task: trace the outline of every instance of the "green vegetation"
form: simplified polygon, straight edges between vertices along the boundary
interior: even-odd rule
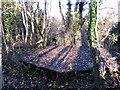
[[[41,90],[43,89],[48,90],[48,88],[53,89],[59,88],[60,89],[66,89],[68,88],[73,89],[85,87],[86,88],[94,88],[96,87],[101,89],[101,87],[112,87],[109,83],[110,78],[114,83],[113,87],[119,88],[120,80],[118,67],[116,70],[118,71],[111,70],[111,65],[106,66],[106,63],[110,61],[117,63],[116,68],[118,64],[117,62],[120,62],[119,57],[119,39],[120,35],[119,30],[120,26],[119,23],[112,21],[110,14],[107,18],[102,17],[102,19],[97,16],[99,16],[100,4],[104,1],[100,0],[76,0],[75,4],[70,0],[68,0],[66,4],[67,10],[68,11],[64,12],[61,0],[58,1],[59,7],[59,11],[62,18],[61,20],[58,18],[53,16],[49,16],[49,11],[51,7],[47,0],[44,0],[43,9],[40,8],[40,2],[35,1],[33,2],[24,2],[24,0],[20,2],[11,2],[8,0],[6,2],[2,2],[2,32],[1,30],[2,36],[2,40],[3,68],[3,77],[5,85],[4,88],[9,90],[10,88],[14,88],[18,89],[20,86],[28,88],[33,86],[33,88],[36,87]],[[35,64],[30,63],[33,61],[38,60],[43,56],[44,58],[46,54],[51,55],[51,52],[55,58],[60,59],[60,63],[65,63],[61,61],[65,58],[73,51],[72,56],[68,59],[72,60],[73,57],[77,58],[81,54],[87,59],[91,59],[90,58],[86,49],[82,53],[80,50],[81,46],[86,47],[90,47],[91,53],[93,60],[93,66],[93,71],[86,71],[65,73],[63,74],[52,71],[45,68],[35,67],[41,63],[32,62]],[[55,48],[49,50],[50,46],[56,46],[60,47],[71,46],[76,46],[75,51],[72,49],[64,49],[66,50],[58,49],[55,54],[53,52]],[[27,61],[23,62],[25,60],[21,61],[26,56],[26,60],[35,57],[30,62],[26,64]],[[53,79],[48,79],[54,72],[56,76],[53,77]],[[112,56],[117,57],[117,59],[113,60],[114,58],[111,59]],[[106,55],[105,57],[101,57],[100,58],[101,54]],[[78,54],[77,52],[78,56],[74,54],[77,50]],[[40,53],[39,49],[44,51]],[[84,61],[84,58],[78,58]],[[80,49],[76,49],[79,45]],[[107,50],[107,54],[103,50]],[[58,56],[54,56],[57,52]],[[50,56],[45,59],[50,59]],[[106,68],[110,69],[107,72]],[[62,52],[62,55],[60,52],[60,55],[58,51]],[[89,56],[85,57],[84,54]],[[99,66],[103,64],[103,67]],[[42,63],[47,63],[46,61]],[[22,83],[19,83],[19,79],[20,81]],[[104,84],[100,86],[103,82]],[[52,72],[50,76],[49,74]],[[42,85],[45,84],[46,86]],[[80,60],[75,60],[78,61]]]

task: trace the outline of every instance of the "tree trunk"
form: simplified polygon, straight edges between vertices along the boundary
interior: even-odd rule
[[[66,25],[65,23],[65,19],[63,14],[61,5],[61,1],[59,0],[59,7],[60,13],[62,17],[63,24]]]
[[[98,55],[96,59],[96,53],[95,46],[96,44],[95,43],[96,35],[95,30],[97,26],[96,22],[97,24],[96,20],[97,21],[96,19],[97,13],[96,11],[98,10],[96,10],[98,6],[97,7],[97,3],[95,0],[94,2],[91,0],[90,3],[90,17],[89,30],[89,42],[91,49],[93,61],[94,67],[93,72],[94,70],[94,83],[96,88],[99,88],[99,66],[97,61],[98,59]]]
[[[34,17],[35,15],[36,27],[36,37],[39,38],[41,32],[39,32],[40,28],[39,24],[40,26],[40,13],[43,13],[38,10],[40,10],[39,7],[39,2],[37,2],[37,9],[36,8],[35,13]]]
[[[43,24],[42,31],[41,32],[43,36],[42,40],[43,42],[42,41],[44,47],[45,46],[46,46],[47,37],[46,34],[46,22],[47,14],[46,7],[47,3],[46,0],[45,1],[45,6],[44,11]]]
[[[1,24],[1,30],[3,41],[5,45],[6,52],[8,53],[9,49],[8,51],[8,47],[4,34],[3,24]]]
[[[2,85],[4,85],[3,82],[2,69],[2,37],[1,39],[2,35],[2,24],[1,15],[2,17],[1,13],[2,15],[1,11],[2,13],[1,6],[2,2],[0,2],[0,89],[2,89]]]
[[[80,45],[83,45],[82,41],[83,39],[82,38],[82,34],[81,36],[82,32],[82,24],[83,18],[82,14],[83,10],[84,2],[83,0],[79,3],[79,14],[80,14],[79,18],[80,22],[80,37],[79,35],[80,39]]]
[[[31,22],[30,20],[31,25],[32,33],[31,31],[30,38],[30,43],[31,47],[35,42],[35,38],[34,40],[35,36],[34,33],[35,35],[34,28],[35,28],[34,25],[34,15],[32,6],[32,2],[30,0],[29,4],[30,12],[30,16],[31,14],[30,18]]]
[[[99,19],[98,21],[99,17],[99,0],[97,0],[97,10],[96,23],[95,30],[97,42],[97,46],[99,50],[100,48],[100,42],[99,38],[98,29],[97,30],[98,26],[98,23]]]
[[[25,39],[25,44],[28,44],[29,43],[28,39],[29,35],[28,28],[29,30],[28,23],[28,18],[26,9],[25,2],[24,0],[23,1],[22,3],[23,5],[22,13],[23,23],[25,27],[26,32]]]

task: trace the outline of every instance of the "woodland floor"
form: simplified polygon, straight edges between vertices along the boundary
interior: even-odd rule
[[[56,70],[56,66],[59,65],[58,63],[54,68],[46,69],[45,69],[43,65],[42,68],[40,64],[36,64],[36,62],[43,60],[45,60],[48,58],[51,60],[53,60],[53,59],[50,59],[54,57],[54,59],[55,60],[60,60],[60,61],[64,59],[65,61],[71,59],[72,62],[73,60],[72,58],[75,56],[75,58],[78,57],[74,55],[79,55],[81,51],[81,54],[82,59],[83,61],[86,60],[87,56],[90,56],[89,51],[90,50],[83,49],[82,47],[78,54],[76,54],[76,48],[72,47],[73,48],[64,47],[60,47],[65,49],[62,49],[62,52],[60,48],[51,46],[49,47],[42,49],[38,49],[20,50],[17,51],[17,50],[13,53],[14,52],[9,53],[9,56],[3,55],[3,73],[4,85],[4,89],[2,90],[10,90],[15,89],[19,90],[20,89],[39,90],[54,90],[58,89],[65,90],[72,89],[76,90],[79,88],[87,88],[87,90],[95,88],[94,77],[94,72],[93,74],[92,70],[86,69],[83,70],[85,71],[74,72],[75,68],[73,71],[70,69],[64,69],[70,71],[68,72],[61,72],[61,70]],[[101,82],[100,85],[101,88],[115,88],[115,90],[119,90],[120,86],[120,77],[119,75],[119,80],[114,76],[113,76],[109,73],[107,73],[106,76],[106,80],[104,80],[100,77]],[[21,62],[18,61],[24,58],[24,59],[29,61],[29,63]],[[80,68],[83,65],[91,66],[91,64],[81,64]],[[30,64],[31,61],[28,60],[32,60],[34,64]],[[68,67],[70,62],[66,62]],[[60,67],[62,67],[61,65],[65,65],[60,63]],[[49,63],[45,63],[46,61],[43,64],[45,65]],[[53,49],[55,49],[56,48],[55,52]],[[72,51],[73,53],[69,52]],[[57,56],[57,57],[54,56],[58,55]],[[83,57],[85,58],[84,60]],[[52,66],[51,64],[50,66]],[[62,53],[59,53],[60,52]],[[84,52],[84,55],[83,54]],[[49,56],[46,56],[47,55]],[[58,59],[59,58],[61,59]],[[56,72],[57,71],[59,72]]]
[[[49,69],[54,71],[61,72],[69,72],[74,70],[75,71],[91,70],[93,67],[93,61],[92,56],[90,50],[91,49],[85,46],[47,46],[47,47],[34,50],[26,55],[22,58],[22,61],[35,65],[38,67],[41,67]]]

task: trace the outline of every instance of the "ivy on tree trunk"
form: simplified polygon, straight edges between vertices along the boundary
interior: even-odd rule
[[[97,60],[96,55],[96,51],[95,47],[96,43],[96,34],[95,30],[97,26],[96,27],[97,23],[96,25],[97,22],[96,22],[98,18],[97,17],[97,12],[98,14],[97,9],[98,5],[97,7],[98,3],[97,5],[98,2],[90,0],[92,1],[90,1],[89,10],[90,8],[89,13],[89,26],[88,30],[89,36],[89,45],[91,49],[93,61],[94,67],[93,66],[94,70],[93,68],[94,74],[94,78],[95,76],[94,81],[94,82],[97,88],[99,88],[99,69],[98,64],[96,60]]]

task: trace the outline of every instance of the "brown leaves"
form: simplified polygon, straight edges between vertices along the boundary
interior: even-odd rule
[[[27,67],[26,65],[28,64],[23,65],[20,70],[20,66],[17,64],[12,62],[12,61],[8,64],[7,65],[8,61],[4,60],[3,70],[4,74],[5,85],[8,87],[12,86],[16,88],[16,89],[21,88],[33,88],[33,87],[41,89],[39,90],[50,87],[54,88],[65,88],[69,86],[70,87],[83,87],[81,86],[89,87],[87,82],[89,82],[90,85],[93,85],[92,78],[93,80],[93,76],[91,77],[89,76],[90,74],[84,75],[87,73],[81,74],[81,73],[77,76],[73,78],[74,77],[67,76],[62,73],[67,72],[68,74],[72,71],[80,71],[84,72],[84,70],[91,70],[93,67],[93,63],[92,61],[90,49],[88,47],[80,46],[61,46],[57,47],[53,46],[48,46],[48,47],[36,49],[29,51],[28,54],[23,55],[26,56],[21,60],[25,60],[25,62],[30,63]],[[100,54],[102,58],[103,64],[103,66],[101,66],[101,71],[102,79],[106,80],[105,81],[105,85],[110,87],[114,86],[115,87],[119,84],[120,76],[119,74],[113,72],[116,72],[116,68],[114,67],[118,67],[117,61],[112,58],[110,58],[110,53],[103,51],[101,52],[100,50]],[[46,75],[45,71],[45,69],[49,77],[54,76],[56,72],[60,72],[62,74],[60,75],[66,76],[66,79],[61,80],[62,77],[54,77],[55,80],[56,78],[56,82],[52,81],[49,81]],[[110,67],[109,70],[112,70],[108,73],[106,70],[105,67]],[[75,84],[77,79],[78,81],[80,85]],[[39,71],[40,67],[43,67],[41,71]],[[36,67],[37,69],[37,70],[33,68]],[[91,74],[93,75],[94,75],[93,73]],[[65,83],[62,82],[64,81]],[[50,74],[51,72],[51,76]]]
[[[39,67],[41,67],[48,68],[48,69],[60,72],[66,72],[74,70],[78,71],[83,70],[92,69],[93,65],[92,61],[93,61],[91,56],[91,52],[89,48],[88,47],[80,46],[60,46],[55,48],[54,46],[49,46],[47,47],[43,48],[45,49],[40,49],[36,51],[36,50],[31,53],[32,54],[27,54],[29,55],[24,57],[26,57],[24,61],[28,63],[34,64],[35,65]]]

